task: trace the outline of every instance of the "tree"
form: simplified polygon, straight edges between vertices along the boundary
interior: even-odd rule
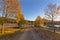
[[[38,15],[35,21],[35,26],[39,26],[44,25],[44,23],[43,19],[39,16]]]
[[[2,24],[1,22],[2,26],[2,33],[4,33],[4,27],[5,29],[4,24],[8,22],[9,22],[8,19],[8,18],[11,19],[9,18],[16,20],[17,24],[18,24],[20,20],[23,15],[21,14],[20,5],[18,0],[2,0],[0,3],[2,3],[2,7],[1,5],[2,8],[0,8],[1,14],[2,12],[2,16],[4,19],[5,20],[2,19]],[[10,21],[10,22],[11,22],[12,21]]]
[[[29,23],[28,19],[27,21],[26,19],[25,24],[28,25]]]
[[[51,20],[52,20],[52,27],[54,27],[54,33],[55,31],[54,22],[54,18],[55,20],[59,14],[59,10],[60,10],[59,8],[60,7],[55,4],[49,4],[45,10],[45,18]]]
[[[21,25],[21,28],[23,24],[24,25],[25,20],[24,22],[24,17],[25,16],[21,15],[20,20],[18,23],[19,28]],[[17,21],[18,21],[18,20],[17,19]]]

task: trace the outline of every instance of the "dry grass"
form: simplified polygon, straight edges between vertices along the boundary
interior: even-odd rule
[[[40,31],[39,32],[39,34],[42,34],[40,36],[46,39],[47,40],[60,40],[60,34],[52,32],[43,28],[37,28],[36,30]]]
[[[1,30],[0,31],[0,35],[10,34],[14,33],[19,30],[21,29],[19,29],[9,28],[5,28],[3,34]]]

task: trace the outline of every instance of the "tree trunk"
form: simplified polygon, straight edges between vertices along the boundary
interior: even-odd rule
[[[2,25],[2,34],[4,34],[4,22]]]

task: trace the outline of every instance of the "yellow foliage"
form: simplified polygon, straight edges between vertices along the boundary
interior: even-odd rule
[[[8,9],[11,10],[12,13],[14,13],[15,12],[16,13],[16,21],[18,24],[23,15],[21,14],[21,10],[20,10],[20,4],[18,3],[18,0],[7,0],[8,3],[8,6],[9,8]],[[13,3],[13,5],[12,4]],[[13,6],[14,6],[14,7]],[[14,11],[15,10],[15,11]]]
[[[44,23],[43,19],[39,16],[38,16],[35,22],[35,24],[42,25],[44,25]]]
[[[29,24],[28,20],[27,22],[26,20],[25,24]]]

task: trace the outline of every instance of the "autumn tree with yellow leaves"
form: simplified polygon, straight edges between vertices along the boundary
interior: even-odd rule
[[[2,0],[0,1],[2,5],[0,9],[1,13],[2,11],[2,16],[4,19],[5,20],[2,19],[2,24],[1,22],[2,26],[2,33],[4,33],[4,27],[5,29],[4,24],[8,22],[7,19],[10,18],[8,19],[12,19],[16,20],[17,24],[20,22],[23,17],[23,13],[22,15],[20,8],[20,4],[18,0]]]
[[[24,15],[19,15],[21,16],[19,22],[18,19],[15,21],[18,21],[18,26],[21,27],[22,27],[22,24],[23,26],[25,22],[24,19]]]
[[[30,24],[28,20],[25,20],[25,24],[27,25]]]
[[[44,25],[44,23],[43,19],[39,16],[38,15],[34,23],[35,26],[39,26]]]

